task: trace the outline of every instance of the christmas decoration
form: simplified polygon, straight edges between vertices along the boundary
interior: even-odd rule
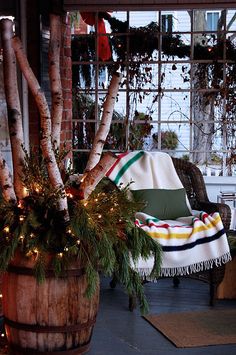
[[[5,271],[14,254],[19,250],[27,257],[35,259],[35,276],[39,282],[43,282],[45,278],[45,261],[48,254],[52,254],[52,260],[55,276],[59,276],[75,257],[80,259],[84,266],[88,281],[87,296],[93,295],[98,270],[107,275],[115,275],[126,288],[128,293],[136,293],[139,299],[142,312],[147,312],[147,304],[142,287],[141,277],[131,267],[132,262],[141,256],[145,258],[155,255],[155,263],[151,277],[158,277],[160,261],[160,248],[156,242],[134,224],[134,215],[137,208],[137,202],[132,201],[127,197],[128,186],[120,190],[104,178],[86,200],[81,200],[68,186],[68,208],[70,219],[66,225],[56,207],[58,200],[63,192],[59,189],[55,190],[48,182],[47,172],[45,163],[31,152],[30,156],[26,153],[23,182],[27,191],[27,196],[16,205],[14,203],[1,201],[0,208],[0,270]]]
[[[138,205],[127,197],[128,186],[119,189],[115,188],[104,179],[105,174],[117,158],[114,154],[109,153],[102,155],[102,150],[108,135],[115,102],[121,79],[120,73],[114,72],[103,106],[101,125],[96,134],[87,166],[82,178],[61,167],[66,152],[61,149],[60,139],[61,121],[63,105],[59,62],[61,30],[61,18],[57,15],[50,15],[49,66],[49,77],[51,85],[52,104],[50,109],[43,91],[30,66],[19,38],[13,37],[12,22],[5,19],[1,20],[2,36],[4,45],[8,50],[3,51],[3,59],[5,63],[4,74],[6,78],[6,88],[9,92],[7,103],[18,94],[15,87],[9,86],[9,80],[15,72],[15,64],[16,60],[27,82],[40,114],[41,132],[40,148],[38,152],[27,153],[21,141],[20,148],[22,157],[20,161],[20,174],[18,168],[19,164],[13,160],[13,170],[18,172],[12,184],[10,171],[2,155],[0,155],[0,181],[3,198],[0,202],[0,270],[7,271],[16,255],[21,255],[24,260],[34,260],[34,273],[39,283],[44,281],[49,259],[54,275],[58,278],[76,259],[83,267],[87,280],[86,296],[91,297],[98,291],[98,272],[113,275],[123,284],[129,294],[137,294],[142,312],[147,312],[147,304],[143,289],[141,276],[132,267],[132,262],[140,257],[147,258],[153,254],[155,260],[151,277],[158,277],[161,255],[160,246],[134,224],[134,215]],[[18,103],[13,101],[9,115],[16,109]],[[20,146],[12,142],[13,156]],[[19,124],[21,132],[22,124],[19,113]]]

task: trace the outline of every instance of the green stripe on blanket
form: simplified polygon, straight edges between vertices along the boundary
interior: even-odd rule
[[[117,186],[119,183],[119,181],[124,174],[130,166],[134,163],[144,155],[144,151],[139,151],[136,155],[125,164],[118,173],[114,180],[114,182]]]

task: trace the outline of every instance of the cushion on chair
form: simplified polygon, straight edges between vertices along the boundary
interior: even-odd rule
[[[179,189],[150,189],[132,190],[132,192],[134,199],[140,202],[144,202],[146,205],[142,210],[142,212],[155,217],[159,219],[166,220],[176,219],[182,217],[190,216],[191,214],[186,202],[186,193],[184,188]]]

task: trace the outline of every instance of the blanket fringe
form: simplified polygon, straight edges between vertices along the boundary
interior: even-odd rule
[[[232,260],[231,254],[229,253],[225,253],[227,254],[224,254],[220,257],[213,259],[189,265],[184,267],[166,268],[161,268],[160,273],[160,277],[165,277],[184,276],[209,270],[213,268],[214,266],[219,267],[228,262]],[[149,281],[155,281],[150,277],[151,269],[149,268],[135,268],[135,269],[143,278],[148,280]]]

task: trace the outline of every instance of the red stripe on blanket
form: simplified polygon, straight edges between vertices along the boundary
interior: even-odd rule
[[[207,219],[209,215],[207,213],[203,213],[202,218],[202,219],[205,224],[206,217]]]
[[[128,154],[130,153],[128,152],[124,152],[126,153],[122,153],[118,155],[118,159],[116,161],[108,171],[105,175],[108,177],[112,172],[116,166],[120,161],[122,158]]]
[[[150,226],[154,226],[160,228],[170,228],[168,227],[175,228],[192,228],[192,226],[184,225],[170,225],[166,223],[164,224],[156,224],[153,222],[151,222],[146,225]],[[145,225],[144,223],[143,225]]]
[[[140,227],[142,227],[146,226],[151,227],[153,226],[159,228],[165,228],[165,229],[170,227],[171,228],[184,228],[182,227],[190,229],[192,228],[192,226],[184,225],[170,225],[166,223],[164,224],[157,224],[153,222],[151,222],[147,224],[141,223],[137,220],[135,221],[135,225],[136,225]]]

